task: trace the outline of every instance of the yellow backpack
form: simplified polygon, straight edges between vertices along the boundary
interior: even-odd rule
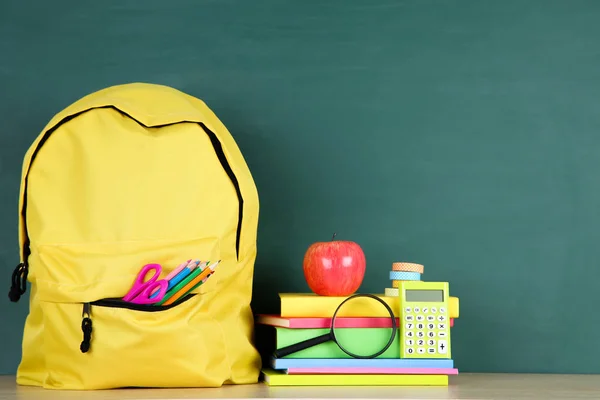
[[[20,197],[20,241],[21,263],[14,272],[10,296],[16,302],[31,281],[29,312],[25,323],[21,361],[17,373],[17,383],[55,389],[101,389],[121,387],[208,387],[256,382],[262,365],[253,341],[253,315],[250,307],[256,247],[259,202],[256,187],[241,152],[226,128],[203,101],[166,86],[137,83],[110,87],[82,98],[54,117],[31,146],[24,159]],[[122,300],[145,264],[160,264],[164,276],[189,259],[220,261],[213,274],[190,294],[169,305],[135,304]]]

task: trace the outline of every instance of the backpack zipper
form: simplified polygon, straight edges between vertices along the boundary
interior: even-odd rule
[[[82,316],[82,322],[81,327],[83,335],[83,339],[80,345],[80,351],[83,353],[87,353],[91,346],[92,323],[91,310],[92,305],[99,307],[120,308],[144,312],[157,312],[164,311],[188,301],[196,295],[195,293],[191,293],[170,304],[158,306],[150,304],[136,304],[124,301],[119,298],[109,298],[83,303]]]
[[[80,345],[80,349],[82,353],[86,353],[90,347],[91,335],[92,331],[91,308],[90,303],[84,303],[83,307],[82,318],[82,325],[81,325],[83,333],[83,340]]]
[[[11,285],[9,293],[9,298],[11,302],[17,302],[26,290],[28,271],[28,266],[25,262],[17,265],[13,272],[11,281]]]

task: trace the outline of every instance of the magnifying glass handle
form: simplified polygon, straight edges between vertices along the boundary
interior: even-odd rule
[[[293,353],[315,346],[319,344],[324,343],[332,339],[331,331],[327,333],[310,339],[309,339],[278,349],[274,353],[275,358],[281,358]]]

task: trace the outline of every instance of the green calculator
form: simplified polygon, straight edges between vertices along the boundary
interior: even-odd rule
[[[445,282],[401,281],[399,287],[400,304],[399,325],[401,338],[400,347],[400,358],[447,359],[451,359],[450,332],[450,323],[448,302],[449,296],[449,284]]]

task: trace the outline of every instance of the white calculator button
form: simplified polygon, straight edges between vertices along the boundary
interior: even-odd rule
[[[435,328],[435,324],[431,323],[428,324],[428,329],[431,330],[433,330]]]
[[[418,347],[417,352],[419,354],[425,354],[425,348],[423,347]]]
[[[414,329],[414,324],[412,323],[406,323],[405,325],[406,329]]]
[[[414,337],[414,332],[412,331],[406,331],[405,334],[406,336],[411,338]]]
[[[416,320],[419,321],[424,321],[424,319],[425,319],[423,315],[417,315]]]
[[[405,312],[407,313],[411,313],[412,311],[411,307],[405,307]]]
[[[431,307],[431,312],[433,313],[437,313],[437,308],[435,307]]]
[[[446,354],[447,352],[447,343],[445,339],[440,339],[438,342],[438,352],[441,354]]]
[[[425,342],[423,339],[419,339],[418,341],[417,339],[417,346],[424,346]]]
[[[436,350],[435,348],[431,347],[430,346],[427,350],[428,353],[431,354],[435,354]]]
[[[438,329],[443,330],[447,329],[446,328],[446,324],[445,323],[442,323],[438,324]]]
[[[429,339],[427,343],[428,343],[429,346],[435,346],[436,343],[435,340],[431,339]]]
[[[435,316],[431,315],[428,315],[427,317],[427,321],[431,321],[429,322],[435,321]]]
[[[439,333],[438,331],[438,336],[441,338],[445,338],[446,336],[446,332],[442,331],[440,331]]]
[[[440,308],[439,310],[441,314],[445,314],[446,312],[446,311],[445,307],[440,307]]]
[[[421,338],[425,337],[425,335],[423,331],[418,331],[417,333],[417,337]]]
[[[427,313],[429,312],[429,308],[427,307],[423,307],[422,311],[423,313]]]
[[[418,323],[417,325],[417,329],[421,329],[420,330],[424,329],[424,325],[422,323]]]
[[[412,315],[406,315],[405,318],[406,321],[412,321],[414,320],[414,316]]]
[[[412,339],[407,339],[405,342],[407,346],[413,346],[414,344],[414,340]]]
[[[414,349],[412,347],[408,347],[406,350],[406,353],[411,354],[415,353],[414,352]]]
[[[420,307],[414,307],[414,311],[415,313],[419,313],[420,311]]]
[[[439,315],[438,317],[438,321],[443,322],[446,320],[445,316],[443,315]]]
[[[432,338],[435,337],[435,332],[431,331],[428,332],[428,337]]]

